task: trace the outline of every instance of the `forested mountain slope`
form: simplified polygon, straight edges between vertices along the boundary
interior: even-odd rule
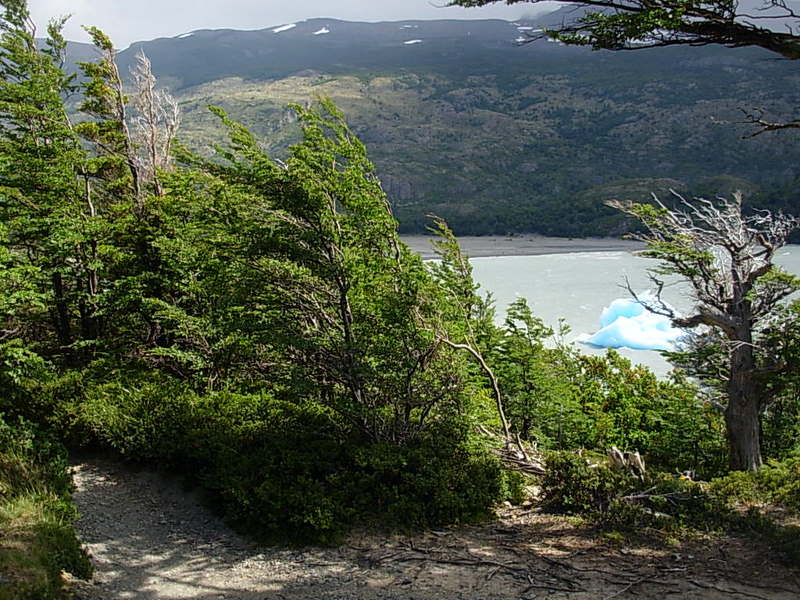
[[[323,18],[256,31],[199,31],[173,38],[136,43],[119,56],[124,72],[140,48],[148,54],[161,81],[172,88],[183,104],[183,139],[196,148],[208,148],[221,135],[205,106],[217,104],[258,133],[272,150],[280,154],[299,133],[285,104],[329,95],[342,107],[357,134],[366,142],[405,231],[421,231],[431,211],[446,217],[458,233],[471,234],[531,231],[559,235],[617,234],[626,227],[602,202],[612,197],[648,198],[650,191],[712,195],[742,188],[755,204],[797,209],[794,190],[800,151],[800,136],[786,131],[741,140],[753,131],[741,123],[741,108],[761,108],[774,120],[794,115],[800,75],[796,65],[756,49],[672,48],[624,53],[596,52],[543,41],[522,45],[516,42],[541,26],[541,22],[469,21],[417,21],[382,23],[351,23]],[[558,12],[542,19],[553,24],[562,18]]]

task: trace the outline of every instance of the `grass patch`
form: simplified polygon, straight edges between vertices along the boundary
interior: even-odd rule
[[[0,420],[0,541],[0,600],[46,600],[66,597],[62,570],[81,578],[90,578],[92,570],[91,563],[82,548],[72,525],[77,515],[71,496],[72,487],[63,448],[22,422],[11,425]]]

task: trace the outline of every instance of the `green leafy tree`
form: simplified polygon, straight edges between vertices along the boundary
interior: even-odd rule
[[[180,117],[176,102],[168,93],[157,89],[147,58],[140,52],[132,76],[134,84],[130,93],[126,93],[123,79],[116,63],[116,52],[110,39],[98,28],[87,28],[100,56],[99,61],[80,64],[85,76],[83,101],[79,109],[90,118],[75,126],[78,133],[88,142],[92,152],[87,164],[92,196],[91,211],[98,225],[97,236],[91,246],[95,263],[105,266],[101,277],[96,275],[96,283],[105,282],[105,289],[95,291],[101,299],[97,312],[104,320],[107,341],[113,337],[115,347],[126,346],[124,353],[146,358],[150,349],[169,344],[169,334],[161,329],[153,316],[153,302],[177,300],[171,272],[154,240],[160,237],[164,210],[162,178],[171,167],[169,155]]]
[[[73,80],[61,70],[66,43],[60,32],[63,21],[52,22],[48,30],[49,36],[43,50],[37,47],[35,32],[24,2],[2,3],[5,10],[0,43],[0,185],[0,218],[4,224],[5,262],[4,280],[13,287],[5,292],[12,298],[19,298],[19,274],[24,272],[30,303],[25,306],[17,304],[14,316],[4,315],[15,323],[10,329],[24,328],[31,342],[42,352],[62,356],[69,362],[78,359],[71,346],[76,340],[93,337],[89,315],[91,311],[91,286],[94,268],[89,247],[90,212],[85,177],[85,152],[65,110],[63,97],[76,89]]]
[[[553,433],[547,426],[553,411],[563,413],[563,404],[570,396],[569,382],[558,358],[564,348],[549,348],[544,344],[555,334],[542,320],[534,316],[525,298],[519,298],[508,307],[501,339],[492,355],[492,360],[506,398],[505,402],[510,422],[523,439],[543,441],[543,430]],[[561,444],[563,431],[549,438],[545,445],[549,445],[550,439],[555,440],[557,444]]]
[[[231,145],[218,151],[222,162],[183,156],[197,170],[179,175],[167,183],[168,196],[181,190],[197,195],[197,181],[203,181],[200,195],[214,196],[214,213],[223,227],[206,247],[222,260],[231,294],[238,306],[224,309],[234,321],[218,321],[218,331],[243,331],[253,352],[276,357],[257,377],[289,382],[299,393],[312,394],[337,411],[354,429],[369,439],[401,443],[420,434],[437,415],[455,414],[462,409],[464,382],[458,363],[447,359],[451,352],[426,325],[441,309],[443,298],[420,259],[399,241],[396,224],[363,145],[350,131],[337,107],[323,99],[318,111],[294,106],[303,130],[303,141],[291,148],[286,164],[270,159],[247,130],[215,110],[229,130]]]

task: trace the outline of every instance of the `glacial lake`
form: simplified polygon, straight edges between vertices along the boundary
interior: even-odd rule
[[[525,256],[480,257],[471,259],[475,279],[485,291],[492,292],[501,320],[508,305],[519,297],[526,297],[535,314],[554,328],[560,317],[572,328],[566,340],[575,343],[581,351],[590,354],[602,354],[607,350],[582,344],[578,341],[600,329],[600,317],[603,309],[616,299],[627,298],[626,279],[637,293],[651,289],[646,270],[658,264],[654,260],[639,257],[628,251],[597,251]],[[662,376],[671,368],[658,351],[621,349],[619,353],[635,362],[646,365]],[[775,262],[792,273],[800,276],[800,246],[794,245],[780,249]],[[679,311],[688,309],[691,305],[686,285],[672,284],[665,287],[663,297]]]

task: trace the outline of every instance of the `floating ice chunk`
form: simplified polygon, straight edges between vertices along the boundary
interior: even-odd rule
[[[298,25],[294,24],[289,24],[278,27],[272,30],[273,33],[280,33],[294,28]]]
[[[524,42],[529,40],[530,38],[522,36],[520,36],[515,39],[515,42],[520,43]]]
[[[633,299],[616,299],[601,312],[601,329],[589,337],[581,336],[580,342],[598,347],[617,348],[624,347],[643,350],[674,350],[676,343],[686,334],[683,330],[673,327],[669,317],[656,314],[647,309],[646,303],[654,300],[651,294],[641,294],[641,302]]]
[[[603,309],[600,320],[601,328],[607,327],[620,317],[634,318],[642,315],[645,311],[645,307],[640,303],[632,299],[616,299],[607,307]]]
[[[313,35],[322,35],[330,33],[330,31],[327,27],[323,27],[317,31],[314,32]]]
[[[400,27],[403,29],[416,29],[420,26],[416,25],[413,25],[407,24]]]
[[[420,39],[416,39],[412,40],[409,40],[404,42],[405,45],[410,45],[422,43],[422,40]]]

